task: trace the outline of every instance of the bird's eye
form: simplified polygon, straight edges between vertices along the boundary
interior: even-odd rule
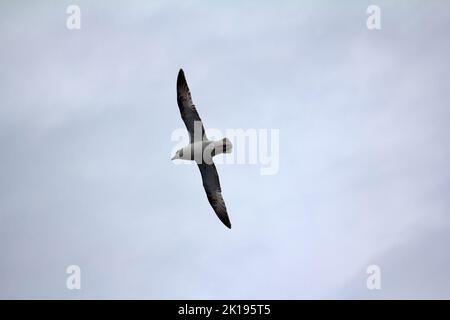
[[[179,152],[179,156],[182,157],[183,155],[183,150],[180,150]]]

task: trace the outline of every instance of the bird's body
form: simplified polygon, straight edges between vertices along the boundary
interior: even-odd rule
[[[205,191],[209,202],[220,220],[230,229],[231,225],[223,198],[217,171],[213,161],[213,157],[218,154],[231,152],[232,146],[231,142],[226,138],[216,141],[212,141],[207,138],[205,132],[202,122],[192,101],[191,95],[182,69],[180,69],[177,79],[177,100],[181,116],[187,128],[190,138],[190,144],[183,148],[177,151],[172,160],[177,159],[191,160],[196,162],[200,170]]]
[[[179,150],[179,159],[196,161],[198,163],[206,162],[207,163],[212,163],[212,157],[219,154],[231,152],[232,145],[230,141],[226,138],[221,140],[215,141],[208,140],[204,140],[193,142]]]

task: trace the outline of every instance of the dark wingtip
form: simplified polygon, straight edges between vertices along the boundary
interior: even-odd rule
[[[177,81],[177,88],[180,89],[186,86],[187,86],[187,84],[183,69],[180,69],[178,74]]]
[[[228,218],[228,217],[225,219],[220,219],[225,226],[230,229],[231,229],[231,223]]]
[[[183,69],[181,67],[178,74],[178,79],[180,79],[185,78]]]

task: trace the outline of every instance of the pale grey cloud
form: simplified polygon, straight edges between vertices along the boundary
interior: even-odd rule
[[[0,147],[2,158],[0,169],[0,297],[9,298],[326,298],[373,297],[364,289],[366,264],[379,264],[384,272],[383,289],[376,297],[449,297],[450,287],[445,269],[449,257],[445,233],[448,229],[449,151],[449,111],[447,95],[447,75],[450,70],[448,37],[450,8],[447,2],[382,1],[382,31],[368,31],[365,24],[367,3],[355,1],[340,5],[328,1],[272,3],[256,1],[228,4],[200,2],[151,2],[77,1],[82,10],[82,30],[70,31],[65,28],[65,8],[73,2],[25,1],[18,3],[1,2],[0,19]],[[208,206],[196,166],[175,166],[170,162],[171,132],[182,125],[175,99],[175,79],[179,67],[185,68],[192,94],[207,128],[280,128],[280,174],[260,177],[257,166],[218,166],[233,227],[231,232],[222,226]],[[65,267],[77,263],[82,269],[82,291],[67,291]],[[408,283],[409,274],[420,282]]]

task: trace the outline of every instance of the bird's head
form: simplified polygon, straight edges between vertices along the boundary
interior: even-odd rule
[[[178,150],[175,154],[171,159],[171,160],[182,159],[183,151],[181,148],[180,150]]]

